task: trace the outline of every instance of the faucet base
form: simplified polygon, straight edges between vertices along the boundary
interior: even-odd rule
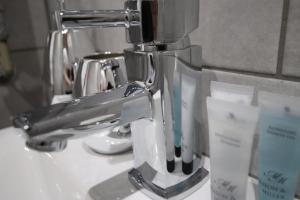
[[[129,181],[138,189],[153,199],[163,199],[161,200],[168,199],[176,200],[183,199],[190,195],[204,185],[208,179],[208,175],[209,173],[206,169],[202,167],[197,170],[192,174],[182,181],[174,185],[164,188],[158,185],[159,184],[160,174],[154,170],[151,166],[146,163],[138,169],[133,169],[128,173]],[[178,179],[178,173],[174,172],[173,178]],[[147,174],[143,173],[146,171],[148,172]],[[172,176],[172,173],[167,176]]]

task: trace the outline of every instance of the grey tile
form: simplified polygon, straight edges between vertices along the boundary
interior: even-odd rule
[[[39,1],[33,0],[24,0],[20,1],[16,0],[5,0],[4,4],[5,10],[5,18],[7,27],[9,34],[8,44],[11,50],[14,50],[30,48],[41,47],[46,45],[46,40],[48,32],[48,28],[47,13],[45,8],[44,1],[40,0]]]
[[[30,110],[34,108],[42,105],[44,100],[42,90],[42,83],[41,74],[43,73],[44,59],[44,51],[42,48],[41,50],[18,52],[12,53],[12,61],[15,68],[15,74],[12,80],[8,84],[0,86],[0,108],[1,112],[0,119],[0,127],[11,126],[11,117],[16,114],[23,111]]]
[[[11,120],[13,116],[17,113],[28,110],[33,108],[15,89],[9,85],[4,85],[6,86],[0,86],[0,109],[1,113],[0,118],[0,128],[2,128],[7,127],[12,125]]]
[[[267,78],[245,75],[238,74],[226,72],[209,70],[204,70],[201,83],[201,93],[200,100],[202,104],[202,122],[203,126],[201,131],[204,136],[205,149],[205,153],[209,155],[208,125],[207,118],[206,97],[210,95],[210,81],[214,80],[215,81],[227,82],[230,83],[244,85],[251,85],[255,87],[255,93],[254,104],[257,104],[257,95],[258,91],[266,91],[288,95],[295,96],[300,96],[300,82],[296,82]],[[258,171],[258,147],[259,133],[258,130],[254,139],[254,143],[252,153],[252,159],[251,174],[257,177]],[[298,193],[300,196],[300,185],[299,188]]]
[[[277,59],[280,34],[283,4],[283,0],[221,0],[200,0],[200,16],[199,29],[192,33],[192,41],[203,46],[203,57],[206,64],[208,65],[241,70],[268,73],[276,73]]]
[[[23,51],[13,52],[11,55],[13,64],[16,69],[17,75],[19,75],[23,73],[27,73],[32,77],[37,78],[41,75],[43,71],[44,57],[45,50],[46,49],[42,48],[40,49]]]
[[[42,105],[43,101],[44,101],[42,87],[43,82],[42,77],[43,71],[46,66],[44,61],[45,51],[44,49],[40,49],[40,50],[17,52],[12,53],[12,58],[13,64],[16,70],[14,79],[11,84],[11,87],[19,94],[30,104],[33,106],[38,106]]]
[[[290,0],[289,14],[288,19],[286,38],[284,57],[283,68],[283,74],[287,75],[296,76],[300,77],[300,1],[298,0]]]
[[[1,86],[0,87],[0,109],[1,113],[0,118],[0,128],[2,128],[6,127],[10,125],[9,119],[11,115],[7,108],[6,103],[4,101],[4,97],[8,95],[9,93],[9,91],[7,87]]]

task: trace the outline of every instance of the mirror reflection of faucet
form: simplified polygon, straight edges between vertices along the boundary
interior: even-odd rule
[[[98,93],[105,92],[109,92],[110,90],[118,88],[128,82],[127,73],[123,54],[106,52],[107,53],[99,53],[89,56],[87,56],[80,60],[78,67],[73,91],[74,97],[90,96]],[[132,147],[131,133],[130,124],[126,124],[126,125],[114,128],[109,128],[105,130],[99,130],[99,134],[95,134],[88,137],[84,139],[84,144],[97,153],[104,154],[115,154],[124,152],[130,150]]]
[[[79,61],[75,83],[74,82],[73,96],[68,94],[62,95],[53,95],[52,104],[62,103],[71,101],[75,98],[79,98],[85,96],[89,96],[103,92],[109,92],[109,90],[118,88],[128,82],[126,69],[123,54],[105,52],[107,53],[96,53],[93,55],[85,57]],[[126,124],[126,125],[114,128],[111,128],[100,130],[98,134],[94,134],[84,139],[84,144],[97,153],[104,154],[115,154],[125,152],[131,149],[132,147],[131,133],[130,124]]]

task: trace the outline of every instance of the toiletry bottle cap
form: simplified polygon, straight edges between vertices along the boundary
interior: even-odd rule
[[[176,157],[180,157],[181,155],[181,147],[176,147],[175,145],[175,153]]]
[[[170,173],[174,171],[175,169],[175,160],[169,161],[167,159],[167,169],[169,173],[170,171]]]
[[[188,175],[192,173],[193,171],[193,161],[189,163],[182,162],[182,170],[184,174]]]

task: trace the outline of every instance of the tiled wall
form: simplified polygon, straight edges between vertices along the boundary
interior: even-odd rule
[[[48,25],[46,8],[43,0],[0,0],[5,10],[4,15],[7,29],[9,33],[8,44],[10,50],[10,54],[15,68],[15,75],[10,83],[4,85],[0,85],[0,127],[9,126],[11,123],[9,118],[16,113],[30,109],[34,107],[39,106],[43,103],[43,98],[41,90],[42,75],[44,64],[44,56],[48,31]]]
[[[200,0],[200,28],[192,34],[192,41],[203,46],[203,57],[205,65],[203,85],[203,90],[206,95],[209,95],[209,80],[215,80],[239,84],[252,85],[256,87],[256,92],[263,90],[290,95],[300,96],[300,0],[246,0],[242,1],[236,0]],[[251,174],[256,176],[258,171],[258,135],[256,135],[254,144]],[[204,132],[207,132],[206,122],[204,124]],[[206,107],[204,104],[204,111]]]
[[[257,87],[256,94],[260,89],[290,95],[300,96],[300,0],[294,0],[200,0],[200,21],[199,28],[191,34],[192,43],[203,46],[204,73],[202,84],[202,102],[205,102],[205,98],[209,93],[209,80],[215,80],[238,84],[253,85]],[[20,87],[31,87],[28,91],[34,91],[38,86],[30,80],[33,75],[37,79],[38,73],[33,71],[42,69],[37,67],[42,59],[31,60],[32,57],[41,57],[44,45],[44,37],[47,25],[44,20],[45,16],[43,1],[29,0],[6,0],[10,9],[15,11],[11,13],[21,12],[21,4],[27,8],[27,13],[22,20],[11,14],[10,19],[12,23],[9,27],[13,38],[9,42],[16,64],[22,73]],[[127,46],[124,35],[124,29],[98,29],[95,35],[95,41],[99,50],[120,51]],[[85,9],[115,9],[122,8],[124,0],[66,0],[67,8],[74,9],[78,8]],[[251,174],[256,175],[258,170],[257,157],[257,143],[258,137],[256,136],[253,152],[253,158]],[[205,151],[208,155],[208,140],[205,103],[203,106],[204,110],[203,115],[204,122],[203,130],[205,139],[204,143]],[[26,16],[34,20],[28,23]],[[25,82],[30,82],[29,86],[21,85]],[[22,27],[17,30],[16,26]]]
[[[199,44],[203,47],[203,56],[205,67],[202,85],[203,93],[202,101],[205,102],[205,95],[209,95],[209,80],[215,80],[245,85],[252,85],[256,87],[256,94],[255,101],[257,101],[257,92],[262,90],[285,94],[289,95],[300,96],[300,0],[245,0],[241,1],[237,0],[200,0],[200,23],[199,29],[192,34],[192,42]],[[251,174],[256,176],[258,172],[258,133],[254,142]],[[204,132],[207,133],[207,126],[206,117],[203,117],[204,121]],[[204,109],[203,116],[206,116],[206,106],[202,105]],[[207,154],[208,152],[208,146],[205,147]],[[298,193],[300,195],[300,186]]]

